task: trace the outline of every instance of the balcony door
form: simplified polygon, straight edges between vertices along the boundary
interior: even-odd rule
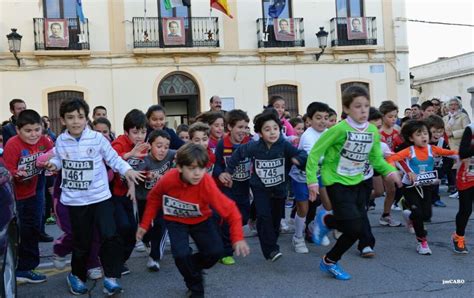
[[[159,25],[160,31],[160,47],[182,47],[182,45],[175,46],[171,45],[165,45],[163,42],[165,33],[169,31],[164,29],[162,18],[183,18],[184,25],[185,39],[185,46],[188,47],[192,46],[192,32],[191,11],[191,7],[185,6],[181,6],[177,7],[167,10],[165,7],[165,0],[158,0]]]
[[[76,11],[76,0],[43,0],[43,10],[45,18],[57,18],[61,19],[68,18],[77,18]]]
[[[343,41],[347,41],[347,45],[350,45],[366,44],[366,42],[361,40],[348,41],[348,36],[347,31],[347,18],[354,17],[365,17],[364,0],[336,0],[336,17],[337,35],[337,39],[341,41],[341,45],[346,45],[345,42]],[[367,32],[367,27],[363,29]]]
[[[272,15],[272,8],[275,4],[275,0],[262,0],[262,21],[259,25],[261,32],[263,32],[264,36],[262,40],[265,44],[261,47],[277,47],[281,46],[290,47],[294,46],[294,42],[280,41],[277,40],[275,31],[279,31],[281,29],[274,27],[274,20]],[[284,3],[284,5],[283,9],[277,9],[273,10],[273,12],[282,10],[278,16],[278,19],[286,19],[293,18],[292,11],[292,0],[285,0],[278,3],[282,6],[281,4]],[[284,21],[288,24],[287,20]]]

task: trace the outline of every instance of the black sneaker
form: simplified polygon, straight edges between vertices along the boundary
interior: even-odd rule
[[[130,274],[130,270],[126,264],[124,264],[122,265],[121,274],[122,276]]]
[[[282,257],[282,253],[280,251],[276,250],[276,251],[271,252],[268,259],[272,261],[273,262],[277,261],[278,259]]]
[[[53,242],[54,238],[51,236],[45,233],[40,233],[39,238],[39,242]]]
[[[186,297],[193,298],[205,298],[204,293],[196,292],[197,291],[188,290],[186,294]]]

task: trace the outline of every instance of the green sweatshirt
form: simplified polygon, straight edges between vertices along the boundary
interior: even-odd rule
[[[321,175],[324,186],[328,186],[337,183],[345,185],[356,185],[363,181],[364,176],[365,162],[368,159],[373,168],[381,174],[385,176],[391,172],[395,172],[397,170],[385,161],[381,149],[380,140],[380,136],[375,126],[370,123],[365,131],[359,131],[348,124],[347,121],[342,121],[326,131],[314,145],[308,156],[306,167],[307,184],[311,184],[318,183],[317,176],[319,167],[318,162],[323,155],[324,159],[321,168]]]

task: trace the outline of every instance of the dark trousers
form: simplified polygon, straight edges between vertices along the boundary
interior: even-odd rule
[[[432,200],[433,186],[413,187],[406,187],[406,185],[403,189],[403,193],[406,202],[411,212],[410,218],[412,221],[416,236],[420,239],[426,237],[426,231],[424,228],[423,222],[430,219],[432,215]],[[422,195],[418,192],[422,190]]]
[[[37,215],[39,219],[38,223],[40,232],[45,234],[45,220],[44,215],[45,205],[45,201],[46,181],[44,172],[38,175],[38,179],[36,191]]]
[[[73,238],[73,247],[71,263],[72,273],[85,282],[87,277],[87,268],[86,266],[90,251],[95,225],[98,228],[101,241],[101,246],[99,254],[100,260],[106,277],[121,278],[121,267],[123,263],[123,246],[121,238],[117,232],[114,216],[114,205],[111,199],[97,203],[83,206],[69,206],[69,213],[71,222]]]
[[[18,249],[18,262],[17,271],[26,271],[35,269],[39,264],[40,259],[38,243],[39,239],[39,226],[40,218],[38,217],[37,202],[36,196],[33,197],[16,201],[16,209],[19,220],[20,239]]]
[[[439,184],[435,184],[437,185],[433,185],[433,190],[432,199],[431,197],[432,204],[437,201],[441,199],[439,193]],[[444,168],[442,167],[440,168],[436,168],[437,174],[438,174],[438,178],[441,179],[445,174]]]
[[[284,205],[282,205],[282,201],[284,202],[286,198],[277,198],[270,195],[265,189],[257,188],[252,188],[256,210],[257,220],[257,230],[261,248],[263,254],[266,259],[270,259],[270,253],[274,251],[280,251],[277,242],[279,236],[280,228],[281,214],[283,211]]]
[[[223,255],[223,246],[216,222],[211,218],[194,225],[189,225],[172,221],[164,221],[169,233],[172,253],[177,267],[183,277],[187,287],[195,293],[203,294],[204,290],[202,270],[211,268]],[[199,251],[193,254],[192,250],[189,245],[189,236],[193,239]]]
[[[466,226],[468,222],[469,218],[472,213],[472,205],[474,201],[474,186],[464,190],[459,190],[459,208],[458,212],[456,216],[456,234],[460,236],[464,236]]]
[[[54,180],[56,176],[46,176],[45,189],[45,206],[44,213],[43,222],[45,222],[47,218],[51,217],[53,209],[53,199],[51,194],[48,189],[54,185]]]
[[[153,221],[152,225],[144,236],[142,240],[145,244],[150,244],[150,257],[157,261],[162,260],[166,244],[166,236],[168,235],[168,231],[165,225],[161,209]],[[138,209],[140,218],[142,217],[145,209],[146,204],[146,200],[137,200]]]
[[[375,243],[375,238],[371,230],[370,222],[367,215],[367,211],[364,211],[362,219],[362,227],[361,234],[359,239],[358,248],[361,252],[363,248],[369,246],[374,249]],[[367,179],[360,184],[362,188],[360,192],[365,193],[366,206],[368,206],[370,199],[371,194],[373,187],[373,179]]]
[[[249,219],[253,220],[254,221],[255,221],[257,217],[255,204],[255,200],[253,199],[251,203],[250,208]]]
[[[121,197],[117,196],[113,196],[112,199],[114,206],[115,211],[114,216],[118,234],[119,234],[122,239],[123,247],[123,264],[128,260],[132,253],[136,243],[137,219],[134,213],[133,205],[133,201],[129,198],[125,196]]]

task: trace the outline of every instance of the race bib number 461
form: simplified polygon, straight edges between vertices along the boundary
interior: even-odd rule
[[[367,160],[372,147],[374,138],[373,133],[368,133],[356,132],[348,131],[346,141],[341,151],[341,155],[337,171],[338,174],[348,176],[355,176],[364,173],[365,168],[365,164]]]
[[[92,160],[76,161],[67,160],[63,160],[62,165],[62,179],[61,188],[72,190],[88,190],[92,183],[94,175],[94,164]]]
[[[198,204],[187,202],[165,195],[163,195],[163,214],[165,215],[184,218],[190,218],[203,216],[202,215]]]
[[[255,159],[255,171],[257,175],[265,186],[266,187],[270,187],[275,186],[284,182],[285,182],[285,158],[279,158],[271,160],[263,160]]]

